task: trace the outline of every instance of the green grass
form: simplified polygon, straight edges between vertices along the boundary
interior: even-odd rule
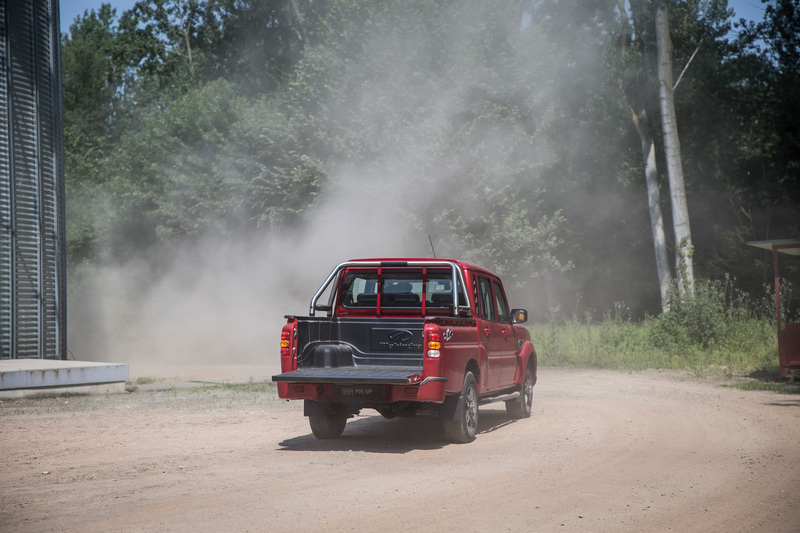
[[[274,383],[268,382],[256,382],[252,376],[247,382],[239,383],[207,381],[198,381],[178,387],[171,384],[171,380],[167,378],[159,378],[143,376],[136,378],[132,383],[136,385],[146,385],[158,383],[163,383],[168,385],[169,390],[178,391],[185,395],[210,393],[215,391],[219,392],[222,391],[233,394],[256,393],[277,393],[277,387]]]
[[[194,387],[184,387],[171,389],[173,392],[185,395],[223,393],[229,395],[264,394],[277,394],[277,384],[267,381],[257,382],[251,377],[248,382],[242,383],[233,383],[225,382],[221,383],[213,382],[204,382]]]
[[[191,410],[227,410],[246,407],[255,407],[274,404],[279,401],[276,384],[267,381],[257,382],[252,379],[245,383],[209,382],[198,383],[194,386],[176,386],[162,392],[173,404],[177,408],[183,408]]]
[[[149,391],[155,397],[160,397],[173,403],[176,408],[186,408],[192,410],[205,410],[228,409],[245,406],[258,406],[278,402],[277,385],[269,381],[256,381],[252,376],[246,382],[208,381],[196,381],[190,382],[165,378],[139,377],[132,382],[137,385],[147,385],[158,383],[162,385]]]
[[[760,391],[775,392],[783,394],[787,394],[800,395],[800,384],[789,382],[763,381],[746,381],[744,382],[737,382],[725,384],[721,386],[750,391]]]
[[[717,369],[729,374],[753,374],[777,367],[778,356],[776,332],[768,322],[751,319],[741,320],[727,324],[726,333],[707,345],[686,343],[681,337],[671,341],[665,338],[661,327],[656,319],[648,319],[640,323],[605,320],[599,323],[581,323],[575,320],[556,324],[530,326],[531,335],[542,365],[587,368],[601,368],[622,370],[673,369],[701,371],[708,369]]]
[[[614,313],[608,313],[601,321],[591,320],[592,313],[566,320],[551,318],[550,324],[537,324],[528,326],[542,366],[549,366],[627,370],[664,369],[689,370],[699,374],[715,374],[729,376],[745,376],[763,381],[779,378],[777,335],[774,317],[769,315],[769,302],[755,302],[734,288],[733,280],[727,278],[721,281],[698,282],[696,295],[692,298],[673,296],[670,311],[634,322],[624,304],[616,304]]]

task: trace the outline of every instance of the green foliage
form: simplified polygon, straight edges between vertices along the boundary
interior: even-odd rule
[[[730,279],[724,281],[700,282],[696,284],[694,296],[675,287],[671,290],[668,310],[657,317],[655,326],[651,331],[651,338],[654,345],[672,353],[683,354],[698,350],[706,350],[726,336],[732,315],[739,314],[743,311],[729,300]]]
[[[335,1],[327,21],[335,33],[325,35],[325,46],[308,53],[299,73],[302,87],[309,87],[322,102],[317,137],[323,144],[328,176],[361,174],[379,182],[375,190],[388,191],[405,207],[405,215],[421,234],[434,234],[439,254],[475,260],[523,283],[544,270],[563,271],[569,263],[556,256],[565,220],[558,207],[542,201],[543,191],[538,184],[549,150],[548,130],[553,122],[553,103],[540,97],[550,84],[545,73],[553,71],[548,55],[521,53],[526,48],[547,48],[534,29],[519,26],[517,7],[458,1],[418,2],[367,4]]]
[[[759,345],[776,328],[774,296],[755,300],[736,287],[735,280],[727,275],[723,280],[706,280],[697,282],[694,296],[682,294],[674,287],[671,294],[669,310],[651,320],[650,339],[654,346],[672,355],[683,356],[712,351],[739,351],[743,349],[763,355]],[[784,280],[782,297],[790,301],[791,285]],[[782,309],[783,323],[789,318],[790,311]]]
[[[221,233],[263,227],[277,229],[296,220],[314,200],[320,174],[319,165],[304,153],[291,116],[280,112],[277,103],[264,100],[250,103],[236,95],[228,84],[220,80],[192,91],[165,106],[161,113],[147,119],[141,130],[127,131],[107,164],[112,173],[114,201],[118,206],[116,227],[124,232],[129,226],[124,222],[139,218],[134,249],[146,244],[212,233]],[[116,240],[130,243],[130,235],[121,233]]]
[[[639,142],[620,99],[620,89],[631,92],[642,75],[647,95],[655,95],[651,0],[629,1],[633,32],[625,36],[615,1],[486,3],[477,0],[413,1],[277,0],[142,0],[119,16],[108,4],[77,19],[62,40],[69,260],[71,267],[138,257],[155,248],[190,242],[208,233],[273,232],[305,226],[327,192],[350,186],[378,206],[391,199],[411,232],[434,236],[439,254],[460,256],[485,264],[538,298],[527,307],[539,315],[579,291],[590,308],[609,309],[614,301],[628,301],[636,318],[659,307]],[[769,259],[742,246],[746,240],[789,236],[799,230],[797,94],[796,0],[782,0],[765,11],[765,21],[743,28],[737,41],[726,38],[731,16],[722,1],[671,5],[675,66],[682,69],[697,51],[676,92],[697,273],[713,279],[732,271],[752,296],[760,292]],[[731,335],[715,317],[725,313],[715,299],[704,295],[699,302],[680,302],[646,336],[675,359],[717,348]],[[603,333],[624,351],[641,341],[640,333],[622,327]],[[756,38],[767,45],[765,52],[754,49]],[[800,269],[789,264],[784,272],[791,277]]]
[[[753,300],[735,287],[732,279],[716,282],[698,281],[696,297],[679,301],[674,297],[669,312],[634,323],[630,318],[630,311],[624,304],[616,303],[614,312],[606,314],[599,322],[593,321],[591,314],[561,322],[553,315],[550,324],[531,326],[532,338],[539,354],[540,363],[544,365],[635,370],[650,369],[688,369],[700,372],[717,369],[730,374],[748,374],[760,371],[775,371],[777,366],[777,336],[773,315],[762,315],[763,302]]]
[[[62,38],[63,90],[67,143],[70,153],[75,151],[77,141],[93,146],[99,142],[109,133],[119,101],[119,90],[122,83],[124,67],[117,62],[119,47],[114,22],[116,11],[108,4],[103,4],[97,12],[92,11],[77,19],[71,27],[71,36]]]

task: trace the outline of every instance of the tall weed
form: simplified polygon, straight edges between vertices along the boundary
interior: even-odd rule
[[[777,368],[777,338],[774,306],[770,314],[767,302],[754,300],[736,288],[734,278],[727,277],[721,280],[697,282],[694,297],[679,297],[677,291],[673,293],[669,311],[638,321],[632,320],[630,310],[622,303],[618,303],[598,321],[593,319],[593,313],[574,314],[571,320],[559,320],[557,309],[551,310],[549,323],[529,326],[541,365],[634,370],[649,369],[690,369],[701,372],[714,370],[729,373],[774,372]]]

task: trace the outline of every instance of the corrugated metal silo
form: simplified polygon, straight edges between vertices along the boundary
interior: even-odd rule
[[[0,359],[35,358],[66,359],[66,326],[64,184],[60,51],[60,32],[57,0],[5,0],[0,3],[0,174]]]

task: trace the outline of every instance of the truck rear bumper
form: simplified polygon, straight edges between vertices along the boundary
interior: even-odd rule
[[[273,381],[278,383],[279,397],[286,399],[307,399],[316,401],[363,402],[382,404],[401,401],[443,403],[446,393],[447,379],[443,377],[428,377],[420,380],[421,369],[405,367],[362,366],[360,367],[314,368],[304,368],[273,376]]]
[[[414,367],[372,366],[347,366],[345,367],[321,368],[303,368],[273,376],[272,381],[278,382],[304,384],[319,383],[352,384],[387,384],[396,385],[414,383],[408,379],[422,372],[422,368]]]

